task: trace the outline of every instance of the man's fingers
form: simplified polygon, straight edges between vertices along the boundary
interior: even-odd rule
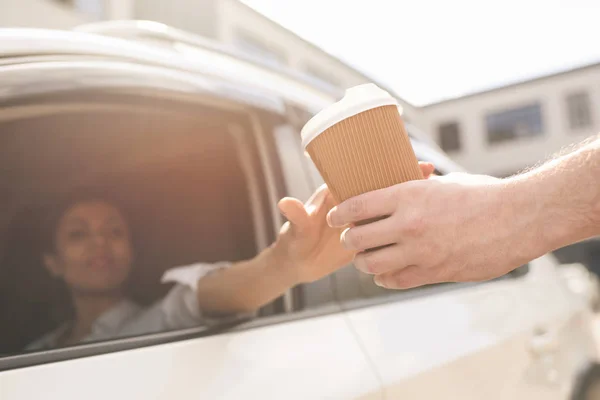
[[[355,267],[365,273],[378,275],[401,270],[411,264],[408,255],[402,252],[402,247],[398,245],[392,245],[377,250],[362,252],[356,255],[354,261]]]
[[[374,218],[390,215],[396,209],[398,202],[397,194],[399,190],[399,185],[390,187],[363,194],[347,200],[331,210],[327,217],[329,225],[333,227],[341,227],[358,222]],[[433,163],[420,162],[419,166],[425,179],[429,178],[435,169]]]
[[[397,201],[395,197],[396,186],[390,187],[366,193],[347,200],[332,209],[327,216],[327,221],[331,227],[341,227],[358,222],[374,218],[386,216],[392,214],[397,205]]]
[[[342,233],[341,240],[342,244],[349,250],[361,251],[387,245],[396,243],[397,230],[396,222],[390,218],[386,218],[381,220],[364,225],[350,228],[346,230]]]
[[[300,201],[294,198],[283,198],[278,204],[280,211],[288,220],[292,226],[292,228],[296,230],[296,232],[300,232],[307,228],[309,224],[309,216],[305,207]]]
[[[406,183],[378,190],[363,194],[347,200],[331,210],[327,216],[327,220],[330,226],[335,227],[341,227],[369,219],[391,215],[398,205],[398,198],[399,186],[408,184]],[[425,179],[429,178],[435,169],[433,163],[420,162],[419,166]]]
[[[383,274],[375,276],[374,281],[377,285],[390,289],[408,289],[438,282],[433,281],[427,274],[425,270],[415,265],[410,265],[410,266],[397,270],[393,270]]]

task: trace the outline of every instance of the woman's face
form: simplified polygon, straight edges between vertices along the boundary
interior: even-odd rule
[[[55,234],[55,250],[53,254],[45,254],[44,259],[45,265],[54,275],[62,278],[71,289],[85,293],[103,293],[120,290],[128,277],[131,267],[133,255],[129,229],[123,217],[117,208],[108,203],[101,201],[89,201],[75,204],[66,211],[60,219]]]

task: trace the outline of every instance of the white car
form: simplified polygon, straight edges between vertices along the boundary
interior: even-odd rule
[[[590,326],[593,317],[589,304],[567,287],[552,256],[544,256],[499,279],[475,284],[444,284],[403,291],[389,291],[376,287],[370,278],[350,266],[318,282],[297,287],[249,320],[238,320],[222,325],[164,332],[25,353],[23,347],[50,327],[57,317],[48,311],[55,285],[39,277],[39,260],[34,251],[40,210],[55,194],[88,180],[120,190],[124,201],[135,203],[145,266],[135,277],[136,299],[147,304],[165,293],[157,282],[165,267],[196,261],[238,260],[253,256],[270,244],[283,222],[275,206],[279,198],[290,195],[304,200],[323,182],[301,147],[299,129],[310,116],[341,96],[339,92],[284,69],[276,69],[196,37],[153,22],[120,22],[88,26],[73,32],[26,29],[0,29],[0,386],[1,400],[34,399],[86,400],[99,399],[364,399],[583,399],[597,381],[596,348]],[[434,163],[441,174],[461,170],[413,126],[408,127],[417,157]]]
[[[570,289],[579,296],[583,297],[595,312],[599,311],[600,305],[600,282],[596,274],[592,273],[586,266],[580,263],[572,263],[570,264],[561,264],[559,268],[560,273]]]

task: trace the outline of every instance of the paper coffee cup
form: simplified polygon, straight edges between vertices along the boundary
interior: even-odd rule
[[[303,145],[328,186],[334,198],[338,203],[360,194],[409,181],[423,178],[418,162],[401,118],[398,102],[388,93],[373,84],[365,84],[348,89],[342,99],[323,110],[306,123],[301,133]]]

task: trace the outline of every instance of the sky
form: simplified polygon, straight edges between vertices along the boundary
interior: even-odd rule
[[[416,105],[422,105],[600,61],[600,0],[338,0],[242,0],[243,2],[302,37],[393,89],[399,96]]]

